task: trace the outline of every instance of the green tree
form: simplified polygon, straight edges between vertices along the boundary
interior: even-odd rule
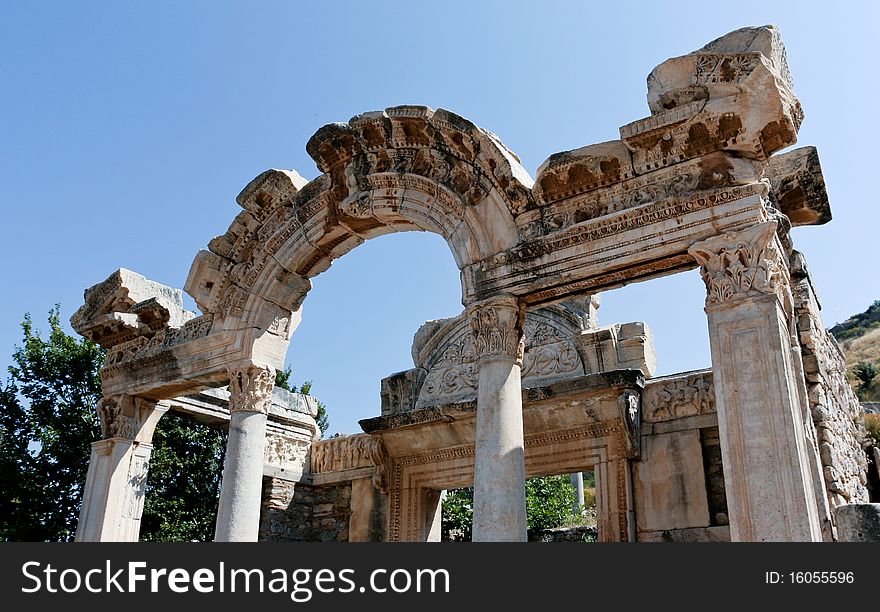
[[[298,387],[294,384],[289,383],[293,371],[288,367],[283,370],[277,370],[275,385],[276,386],[294,393],[299,393],[309,395],[312,387],[312,381],[307,381]],[[316,422],[322,434],[326,434],[329,428],[329,419],[325,404],[318,399]]]
[[[75,535],[92,442],[100,439],[100,425],[94,408],[101,395],[99,374],[104,352],[92,342],[67,335],[61,326],[57,304],[49,313],[49,333],[46,339],[34,328],[30,315],[23,317],[23,344],[15,349],[8,379],[0,388],[0,541],[68,541]],[[169,413],[161,419],[154,436],[141,533],[143,540],[209,540],[213,535],[226,432]]]
[[[878,373],[878,368],[872,363],[862,361],[856,364],[854,368],[854,373],[859,382],[859,391],[864,392],[868,390]]]
[[[103,361],[103,352],[90,341],[73,338],[62,330],[59,315],[60,307],[56,305],[49,313],[49,334],[45,339],[35,330],[30,316],[26,314],[22,323],[23,341],[14,351],[8,379],[0,392],[0,539],[16,541],[66,541],[74,538],[90,453],[90,444],[100,438],[100,428],[94,407],[100,395],[99,370]]]
[[[441,516],[441,541],[471,541],[472,537],[473,507],[473,487],[447,491],[442,503]]]
[[[226,429],[196,422],[177,414],[169,413],[161,418],[154,434],[141,528],[140,539],[156,541],[212,541],[213,537],[227,437]]]
[[[527,523],[529,535],[534,535],[544,529],[559,527],[568,523],[574,518],[572,510],[576,493],[568,475],[559,475],[533,478],[526,480]]]
[[[530,538],[543,529],[563,526],[572,522],[575,518],[572,512],[575,496],[575,490],[567,475],[530,478],[526,482],[526,498],[527,526]],[[473,514],[473,487],[448,491],[442,503],[441,530],[441,539],[447,541],[471,541]]]

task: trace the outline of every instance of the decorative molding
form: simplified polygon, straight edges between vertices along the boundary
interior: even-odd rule
[[[768,188],[763,181],[751,184],[709,191],[700,192],[687,199],[672,198],[658,202],[644,204],[590,221],[586,221],[529,242],[481,261],[478,266],[483,273],[512,264],[531,260],[565,249],[620,235],[628,231],[639,229],[744,198],[757,194],[767,196]],[[495,279],[487,278],[476,281],[477,290],[492,284]]]
[[[791,300],[788,269],[783,256],[781,245],[776,237],[777,220],[760,223],[739,231],[726,233],[694,244],[689,250],[700,266],[700,272],[707,289],[706,307],[732,302],[759,293],[776,294],[787,311],[791,312]]]
[[[275,379],[275,370],[270,367],[260,367],[252,365],[228,369],[230,398],[229,399],[229,410],[231,414],[238,412],[253,412],[268,415]]]

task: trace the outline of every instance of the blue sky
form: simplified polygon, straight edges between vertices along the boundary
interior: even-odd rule
[[[413,103],[448,108],[499,134],[531,174],[552,153],[618,137],[618,127],[647,115],[645,77],[655,65],[740,27],[773,23],[782,29],[797,92],[807,113],[798,144],[818,146],[835,219],[826,226],[796,229],[793,237],[811,265],[829,327],[880,298],[877,276],[878,213],[872,147],[878,91],[875,62],[880,12],[873,3],[747,2],[606,3],[576,2],[411,2],[3,2],[0,26],[0,172],[3,212],[0,247],[5,264],[0,312],[0,367],[8,364],[23,313],[31,312],[41,328],[50,305],[60,301],[64,320],[81,304],[83,290],[123,266],[165,284],[182,287],[195,253],[226,228],[239,209],[233,199],[249,180],[267,168],[294,168],[309,179],[318,175],[304,143],[322,125],[388,106]],[[313,379],[313,391],[329,405],[332,431],[358,432],[357,420],[379,414],[379,379],[409,367],[411,336],[424,320],[455,315],[461,310],[458,272],[441,237],[415,233],[378,238],[356,249],[315,280],[287,358],[296,380]],[[702,286],[696,271],[604,293],[601,322],[646,320],[654,330],[661,374],[710,365]]]

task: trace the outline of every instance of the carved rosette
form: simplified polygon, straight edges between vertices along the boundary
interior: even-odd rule
[[[230,393],[229,406],[230,413],[241,412],[251,412],[268,414],[275,380],[275,372],[272,367],[246,366],[228,369],[230,383],[229,388]]]
[[[484,301],[468,308],[467,312],[471,329],[474,350],[478,359],[504,357],[510,358],[522,365],[524,350],[524,312],[513,296],[505,296]]]
[[[700,266],[700,271],[707,288],[706,306],[709,307],[730,302],[760,293],[776,294],[785,309],[790,313],[791,301],[789,274],[780,242],[776,236],[777,221],[767,221],[739,231],[716,236],[695,244],[688,250]]]

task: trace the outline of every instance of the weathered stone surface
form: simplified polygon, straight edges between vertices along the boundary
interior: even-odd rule
[[[756,159],[766,159],[774,152],[794,143],[804,113],[792,90],[791,78],[780,35],[774,26],[740,29],[720,38],[691,54],[668,60],[654,69],[648,78],[648,101],[653,117],[621,128],[621,136],[633,152],[633,164],[637,174],[716,150],[725,150]]]
[[[788,271],[774,220],[740,232],[723,235],[694,245],[691,251],[701,265],[701,274],[707,286],[706,310],[708,317],[718,417],[731,532],[733,541],[822,541],[822,535],[801,401],[799,376],[792,359],[791,336],[787,322],[792,313]]]
[[[833,218],[816,147],[802,147],[789,152],[771,157],[766,170],[766,175],[771,184],[770,201],[775,207],[788,217],[793,226],[825,224]]]
[[[263,541],[349,541],[349,521],[352,515],[352,483],[343,483],[318,487],[278,478],[265,478],[259,537]]]
[[[692,373],[680,374],[653,379],[646,384],[643,397],[643,419],[649,422],[658,422],[684,418],[690,416],[715,413],[715,390],[711,371],[700,371]]]
[[[638,541],[643,542],[727,542],[731,541],[730,529],[725,526],[714,526],[716,527],[692,528],[676,530],[667,530],[648,532],[640,532]]]
[[[834,513],[837,526],[839,540],[847,542],[880,542],[880,504],[872,503],[855,503],[842,505],[835,508]]]
[[[699,431],[691,430],[682,432],[647,436],[643,437],[642,460],[633,464],[634,485],[638,493],[636,497],[636,518],[639,532],[711,526],[710,521]]]
[[[867,502],[867,460],[862,448],[862,441],[865,435],[860,402],[846,379],[846,360],[836,340],[825,328],[820,312],[821,308],[803,255],[795,250],[791,258],[794,310],[803,365],[810,415],[815,431],[815,443],[820,458],[829,505],[833,508],[842,504]]]
[[[150,338],[158,332],[168,329],[179,329],[196,314],[183,309],[182,291],[159,284],[129,270],[119,269],[104,281],[85,291],[85,304],[78,309],[71,319],[71,325],[79,333],[107,349],[134,338]]]

